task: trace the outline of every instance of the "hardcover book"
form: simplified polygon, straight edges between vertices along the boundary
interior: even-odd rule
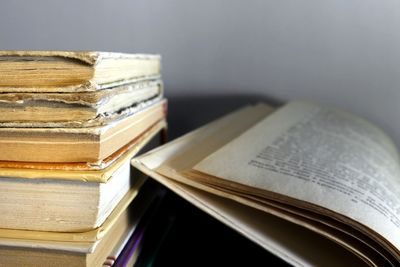
[[[0,119],[1,127],[16,127],[20,128],[27,127],[58,127],[62,128],[75,127],[88,127],[105,125],[126,117],[142,110],[161,100],[163,96],[162,82],[159,80],[148,80],[92,92],[63,93],[0,93]]]
[[[2,214],[0,222],[0,229],[20,229],[42,231],[75,232],[89,231],[100,226],[127,192],[138,184],[132,178],[130,168],[130,159],[152,140],[155,145],[160,143],[155,137],[167,126],[164,120],[154,125],[123,150],[116,153],[107,161],[100,165],[91,166],[86,163],[55,164],[10,162],[1,162],[0,167],[0,213]]]
[[[89,51],[0,51],[0,75],[2,78],[0,81],[0,92],[77,92],[94,91],[160,76],[160,71],[161,67],[159,55],[133,54]]]
[[[157,102],[146,108],[123,119],[114,121],[106,125],[89,127],[77,128],[71,127],[67,128],[51,127],[53,128],[33,127],[24,128],[6,127],[0,127],[0,161],[44,162],[89,162],[94,163],[103,160],[123,147],[146,131],[152,125],[164,119],[166,115],[166,100],[162,100]]]
[[[114,256],[119,253],[120,248],[126,244],[126,238],[133,233],[147,210],[157,198],[158,191],[158,187],[153,185],[143,184],[147,177],[136,177],[137,187],[131,189],[119,203],[104,223],[96,229],[84,232],[75,232],[69,233],[57,232],[35,231],[8,230],[0,229],[0,266],[79,266],[83,267],[88,266],[101,266],[110,256]]]

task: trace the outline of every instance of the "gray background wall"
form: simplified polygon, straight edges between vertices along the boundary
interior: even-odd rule
[[[261,1],[219,0],[141,0],[137,1],[121,0],[84,0],[78,1],[44,0],[28,1],[15,0],[0,2],[0,49],[22,49],[103,50],[109,51],[159,53],[163,56],[163,72],[167,94],[172,100],[179,99],[179,104],[186,98],[203,100],[192,106],[182,105],[193,114],[201,114],[207,111],[206,99],[214,99],[213,104],[218,106],[225,99],[257,99],[248,95],[257,95],[280,102],[296,98],[310,99],[340,107],[364,116],[384,128],[400,145],[400,88],[400,2],[396,0],[268,0]]]

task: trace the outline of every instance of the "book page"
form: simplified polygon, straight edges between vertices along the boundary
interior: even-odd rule
[[[256,124],[261,119],[269,115],[272,110],[263,104],[258,106],[244,108],[200,128],[142,156],[131,161],[133,165],[167,186],[172,180],[209,193],[230,199],[243,205],[278,217],[317,233],[346,248],[374,266],[382,266],[384,261],[391,257],[382,256],[387,254],[384,249],[355,232],[344,224],[327,218],[316,213],[312,214],[303,209],[300,210],[294,206],[289,206],[275,201],[250,198],[246,195],[222,191],[214,187],[197,182],[186,176],[186,170],[190,170],[200,161],[237,137]],[[263,224],[266,222],[261,218],[253,218]],[[371,244],[378,251],[373,251],[367,244]],[[291,253],[292,248],[287,248],[286,253]],[[248,238],[252,239],[251,235],[247,234]],[[238,229],[236,223],[233,228]],[[172,188],[177,188],[175,183]],[[384,253],[379,256],[380,252]]]
[[[400,174],[396,149],[382,131],[360,118],[338,110],[323,108],[313,104],[301,102],[292,102],[271,115],[196,165],[195,170],[233,182],[303,201],[306,204],[317,205],[345,216],[361,223],[381,235],[395,247],[400,249],[400,236],[392,234],[400,231]]]
[[[154,153],[147,154],[139,158],[132,161],[134,166],[158,181],[191,203],[261,246],[272,253],[294,266],[365,266],[365,263],[341,246],[309,230],[288,221],[228,199],[175,181],[157,173],[153,168],[169,158],[169,152],[162,149]],[[172,146],[179,150],[176,142]]]

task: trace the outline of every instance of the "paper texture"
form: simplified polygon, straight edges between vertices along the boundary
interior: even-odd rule
[[[381,266],[389,263],[396,264],[400,256],[396,247],[397,237],[390,237],[390,231],[397,232],[396,221],[388,221],[387,217],[379,214],[382,210],[376,209],[384,204],[388,211],[393,207],[389,204],[396,190],[388,191],[387,195],[376,195],[382,190],[391,190],[390,184],[395,185],[398,157],[395,149],[391,142],[380,130],[361,119],[336,110],[324,109],[308,103],[294,102],[266,117],[271,111],[253,108],[243,109],[188,134],[133,161],[134,166],[172,188],[177,186],[176,182],[214,194],[279,217],[313,231],[343,246],[371,266]],[[371,199],[380,196],[375,201],[378,206],[362,198]],[[360,179],[372,174],[377,175],[367,181]],[[213,209],[212,205],[208,203],[204,205],[209,209]],[[292,248],[287,248],[289,254]]]
[[[316,205],[343,215],[360,223],[386,238],[395,247],[400,248],[400,236],[392,234],[400,230],[400,188],[398,160],[395,150],[386,136],[376,128],[360,119],[340,111],[321,108],[310,103],[293,102],[265,119],[245,133],[198,164],[194,169],[233,182],[296,199],[307,203]],[[368,231],[361,227],[360,231]]]
[[[126,209],[132,201],[138,194],[141,187],[146,180],[143,178],[139,178],[129,191],[122,199],[115,208],[110,215],[104,222],[101,226],[97,228],[90,231],[84,232],[71,233],[65,232],[56,232],[34,231],[27,230],[7,229],[0,229],[0,244],[1,242],[1,238],[10,239],[16,239],[39,240],[51,242],[52,241],[80,242],[87,242],[91,241],[93,242],[102,238],[111,228],[119,217]]]
[[[226,141],[224,137],[228,139],[233,135],[221,136],[220,130],[224,129],[236,133],[247,130],[239,127],[241,121],[246,121],[253,112],[250,107],[213,123],[172,142],[132,161],[133,165],[165,185],[194,204],[262,246],[295,266],[334,266],[357,266],[362,264],[356,257],[352,257],[350,253],[345,251],[338,245],[314,234],[309,235],[309,230],[305,229],[251,208],[247,207],[236,202],[207,193],[201,185],[195,184],[181,176],[177,170],[184,169],[214,150]],[[176,182],[161,175],[163,166],[177,167],[168,174],[174,173],[173,178],[198,187],[203,191]],[[272,111],[269,107],[257,113],[266,115]],[[187,162],[178,161],[179,156],[186,158]],[[195,148],[201,148],[194,150],[200,153],[188,153]],[[187,153],[194,154],[191,158],[186,157]],[[321,249],[321,253],[314,252],[324,247],[327,249]],[[203,142],[205,138],[209,142]]]
[[[171,180],[156,173],[144,165],[140,165],[136,162],[134,165],[196,206],[237,231],[282,259],[295,266],[365,266],[365,264],[352,255],[342,247],[324,238],[301,227],[284,220],[278,218],[272,215],[249,208],[234,201],[217,196]],[[143,158],[148,162],[152,160],[150,154],[150,158]]]

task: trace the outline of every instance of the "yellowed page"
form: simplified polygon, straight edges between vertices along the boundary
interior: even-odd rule
[[[294,266],[366,266],[364,262],[339,245],[307,229],[269,214],[246,206],[236,202],[177,182],[160,175],[143,165],[140,168],[137,162],[134,164],[143,171],[175,192],[196,206],[261,246],[272,253]],[[144,158],[148,162],[152,160],[148,158]]]
[[[372,244],[363,244],[358,240],[347,231],[340,228],[326,228],[333,226],[323,218],[312,216],[312,221],[301,213],[292,212],[295,207],[277,208],[277,202],[273,201],[264,201],[260,202],[249,198],[244,194],[240,194],[233,192],[229,192],[210,185],[198,183],[196,180],[188,179],[187,170],[192,168],[196,163],[222,146],[227,143],[233,138],[246,130],[259,120],[259,116],[266,116],[273,110],[267,109],[261,105],[254,107],[248,107],[227,116],[203,127],[149,153],[132,161],[133,165],[165,184],[166,177],[185,184],[238,202],[247,206],[261,210],[302,226],[310,230],[318,233],[347,248],[373,266],[378,266],[382,265],[383,255],[379,256],[376,251],[371,251],[376,249],[384,253],[382,248],[376,246],[376,243]],[[289,209],[291,214],[288,213]]]
[[[161,66],[161,59],[159,55],[116,53],[106,52],[86,51],[9,51],[0,51],[0,75],[2,78],[0,81],[0,92],[79,92],[94,91],[152,78],[159,77]]]
[[[36,231],[13,229],[6,229],[4,228],[0,229],[0,245],[2,238],[9,239],[32,240],[53,241],[78,242],[87,242],[91,241],[94,242],[102,238],[112,227],[118,219],[121,214],[126,210],[129,205],[138,194],[147,177],[139,177],[137,181],[121,200],[101,226],[95,229],[89,231],[83,232],[56,232]]]
[[[319,206],[352,219],[371,229],[388,241],[397,255],[400,247],[400,235],[393,235],[400,230],[400,181],[396,178],[400,175],[397,152],[391,142],[380,130],[363,120],[347,113],[331,109],[326,109],[310,103],[300,102],[293,102],[263,120],[240,136],[197,164],[194,169],[203,173],[222,178],[227,181],[263,190],[268,196],[269,192],[299,200],[310,207]]]

